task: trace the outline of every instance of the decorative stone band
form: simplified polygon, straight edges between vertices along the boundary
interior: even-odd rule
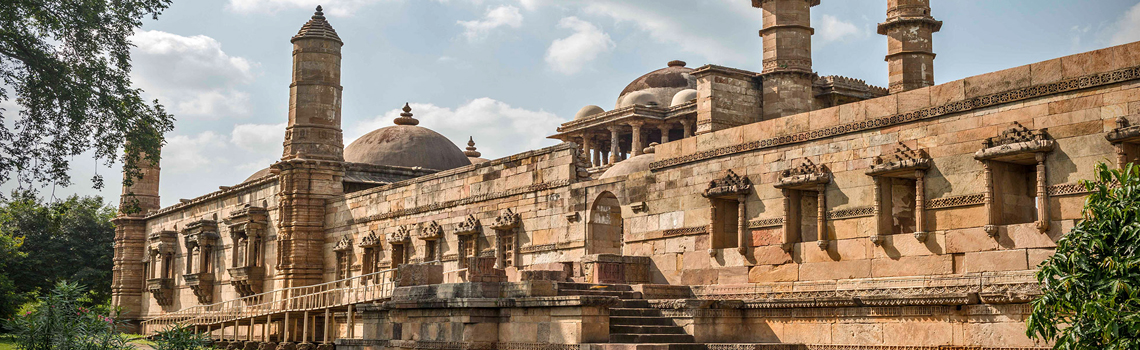
[[[984,204],[984,194],[973,194],[947,197],[931,199],[926,202],[926,209],[941,209],[957,207],[980,205]]]
[[[561,180],[557,181],[539,183],[523,187],[511,189],[504,191],[473,196],[461,199],[446,201],[438,203],[410,208],[395,210],[358,219],[350,220],[349,224],[364,223],[373,221],[389,219],[403,216],[416,214],[486,201],[527,193],[553,189],[564,187],[570,185],[570,180]]]
[[[1051,185],[1047,188],[1047,192],[1050,197],[1058,196],[1079,195],[1086,194],[1090,192],[1080,183],[1068,183],[1064,184]]]
[[[755,219],[749,222],[749,228],[752,229],[781,226],[784,222],[784,217],[779,217],[777,218],[759,219]]]
[[[1140,66],[1094,74],[987,95],[948,103],[911,112],[798,133],[739,144],[653,162],[650,166],[653,171],[689,163],[734,154],[799,143],[892,126],[954,114],[1029,99],[1088,88],[1108,85],[1140,78]]]
[[[707,226],[701,226],[697,227],[689,227],[647,232],[643,238],[632,239],[626,240],[627,243],[640,242],[661,239],[665,238],[698,235],[705,234],[707,231]]]
[[[826,216],[829,220],[853,218],[872,216],[875,214],[875,208],[871,206],[861,207],[829,211]]]
[[[862,345],[824,345],[802,344],[707,344],[707,350],[1045,350],[1051,348],[1041,347],[986,347],[949,345],[911,346]]]
[[[520,253],[535,253],[571,249],[580,248],[585,246],[585,241],[579,240],[566,242],[537,245],[531,245],[518,248]]]
[[[421,350],[582,350],[581,344],[561,344],[539,343],[499,342],[453,342],[418,340],[387,340],[387,347],[392,349]]]

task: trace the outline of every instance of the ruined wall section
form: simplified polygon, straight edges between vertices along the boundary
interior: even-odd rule
[[[406,263],[415,263],[440,260],[449,281],[456,282],[462,279],[455,271],[460,270],[460,225],[466,223],[469,230],[474,220],[474,234],[479,256],[497,256],[500,245],[497,239],[501,233],[492,228],[500,217],[513,213],[518,219],[517,227],[508,232],[518,235],[514,249],[516,267],[555,262],[576,261],[581,257],[584,244],[582,221],[573,219],[573,214],[582,212],[583,206],[570,188],[577,181],[579,149],[575,144],[565,143],[546,148],[349,194],[329,206],[326,224],[329,229],[325,243],[327,252],[345,244],[352,246],[349,276],[391,267],[393,255],[392,246],[393,241],[405,242]],[[335,254],[327,254],[325,265],[326,280],[336,275],[337,263]],[[365,260],[365,248],[360,245],[366,242],[378,242],[379,256]],[[428,239],[439,241],[435,257],[425,256]],[[508,268],[508,274],[516,273],[517,268]]]
[[[214,277],[212,303],[239,298],[240,294],[231,283],[232,277],[228,270],[232,263],[234,245],[229,228],[225,221],[235,212],[247,206],[262,207],[269,211],[262,246],[265,275],[262,290],[267,291],[281,288],[275,271],[276,251],[277,193],[279,189],[277,177],[272,175],[209,194],[159,210],[146,218],[146,230],[148,234],[170,231],[178,232],[173,263],[173,284],[172,303],[168,306],[159,305],[153,294],[144,289],[141,315],[146,319],[201,304],[183,277],[186,270],[187,256],[184,231],[188,224],[204,219],[217,221],[218,240],[211,252],[211,266]]]

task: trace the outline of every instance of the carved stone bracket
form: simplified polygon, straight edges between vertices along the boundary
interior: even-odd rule
[[[409,241],[412,234],[413,229],[408,225],[402,225],[394,232],[390,232],[386,234],[386,239],[388,243],[397,243],[395,244],[405,243]]]
[[[213,289],[214,285],[214,276],[212,272],[202,272],[183,275],[183,277],[187,285],[191,288],[199,303],[204,305],[212,302]]]
[[[472,235],[477,234],[481,232],[481,227],[480,220],[473,215],[468,215],[466,219],[462,222],[457,225],[454,232],[457,236],[461,236]]]
[[[975,153],[975,158],[983,163],[986,186],[984,201],[988,218],[984,230],[992,237],[997,238],[998,234],[997,226],[998,208],[995,197],[995,187],[992,162],[1001,162],[1025,165],[1036,165],[1036,192],[1037,216],[1036,227],[1042,233],[1047,232],[1049,227],[1049,203],[1048,199],[1045,155],[1055,149],[1055,141],[1050,138],[1046,129],[1032,130],[1025,127],[1017,122],[1013,122],[1012,126],[997,136],[989,138],[983,141],[983,148]]]
[[[437,240],[443,237],[443,229],[436,221],[432,221],[420,228],[418,236],[416,237],[422,240]]]
[[[734,199],[739,195],[743,194],[746,195],[752,192],[753,186],[749,178],[735,174],[732,170],[725,170],[719,177],[709,182],[707,189],[701,194],[707,198],[729,197]]]
[[[151,278],[147,280],[147,291],[150,292],[160,306],[169,306],[173,304],[173,278]]]
[[[574,213],[566,214],[565,216],[568,222],[577,222],[581,220],[581,214],[577,212],[572,212]]]
[[[929,235],[925,227],[925,173],[931,166],[932,160],[924,149],[913,149],[900,142],[893,152],[875,157],[872,166],[865,173],[874,178],[874,207],[877,218],[875,231],[870,240],[877,246],[882,244],[884,235],[891,234],[892,220],[892,213],[888,212],[883,199],[883,182],[885,178],[915,179],[915,220],[916,224],[914,237],[923,243]]]
[[[521,222],[519,215],[509,208],[502,211],[499,216],[495,218],[491,228],[497,231],[508,231],[517,227]]]
[[[816,165],[809,159],[804,159],[804,161],[800,166],[785,170],[780,175],[774,187],[781,189],[785,189],[806,190],[813,191],[817,189],[817,185],[825,185],[831,182],[831,171],[824,165]]]
[[[230,283],[241,296],[244,297],[261,293],[263,289],[264,273],[264,267],[260,266],[249,266],[245,267],[238,267],[228,269],[231,279]]]
[[[187,225],[184,231],[185,237],[185,243],[188,248],[194,247],[211,248],[215,245],[216,241],[219,237],[217,227],[217,222],[213,220],[198,220],[192,222]]]

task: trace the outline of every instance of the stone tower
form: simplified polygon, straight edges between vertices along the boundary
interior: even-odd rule
[[[892,94],[934,85],[934,69],[933,62],[935,58],[932,48],[932,34],[940,30],[942,22],[934,19],[930,14],[930,0],[888,0],[887,20],[878,25],[878,33],[888,37],[888,53],[886,57],[889,67],[889,90]]]
[[[281,277],[281,288],[309,285],[322,282],[325,207],[327,199],[343,194],[343,138],[341,130],[341,48],[343,43],[323,15],[322,9],[318,5],[316,12],[291,40],[293,44],[293,75],[290,87],[290,109],[282,160],[272,166],[279,171],[279,201],[277,269]]]
[[[121,316],[129,325],[137,325],[140,315],[139,307],[143,303],[142,296],[147,277],[144,264],[146,239],[147,239],[145,215],[160,209],[159,184],[160,164],[147,161],[145,155],[140,154],[138,167],[142,178],[131,179],[131,185],[123,187],[118,214],[112,221],[115,226],[112,289],[112,304],[123,308]],[[131,175],[124,172],[124,180]]]
[[[763,120],[771,119],[811,111],[814,97],[812,87],[815,77],[812,67],[811,40],[814,30],[810,25],[810,8],[820,4],[820,0],[752,0],[752,5],[763,9],[763,28],[760,32],[763,42],[763,68],[762,72],[763,88]]]

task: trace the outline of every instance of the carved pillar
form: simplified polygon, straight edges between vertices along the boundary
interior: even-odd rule
[[[583,134],[583,136],[581,139],[581,144],[584,152],[582,153],[589,159],[588,163],[593,164],[593,160],[591,157],[593,154],[592,150],[593,148],[591,137],[587,134]]]
[[[693,133],[692,122],[688,120],[684,120],[680,123],[682,123],[683,129],[683,138],[688,138],[693,136]]]
[[[713,236],[717,234],[715,225],[717,216],[716,209],[717,209],[715,204],[710,203],[708,220],[709,222],[706,230],[710,236],[709,239],[710,248],[707,250],[710,256],[716,256],[716,249],[713,249],[713,245],[714,240],[718,238]]]
[[[987,216],[984,231],[992,237],[996,237],[998,233],[996,224],[997,216],[996,212],[997,208],[994,196],[994,181],[992,171],[991,161],[985,160],[983,162],[985,187],[984,196],[984,203],[985,211]]]
[[[593,166],[601,166],[603,161],[602,158],[602,152],[600,148],[600,142],[594,141],[596,142],[593,149]]]
[[[657,126],[661,134],[660,144],[668,143],[670,140],[670,136],[669,134],[673,125],[667,124],[662,124]]]
[[[885,208],[885,204],[882,196],[884,178],[876,175],[873,179],[873,206],[876,219],[875,221],[876,225],[874,233],[871,237],[871,242],[877,246],[883,242],[884,236],[889,235],[891,226],[887,221],[892,219],[887,210],[890,208]]]
[[[1127,153],[1125,148],[1125,144],[1122,142],[1114,143],[1117,159],[1117,165],[1119,169],[1123,169],[1127,163]]]
[[[641,127],[645,123],[641,121],[634,121],[628,123],[632,129],[631,144],[631,156],[637,156],[641,154],[644,147],[641,142],[642,136]]]
[[[620,161],[619,134],[619,126],[610,126],[606,128],[610,131],[610,149],[609,162],[606,164],[612,164],[616,163]]]
[[[1043,233],[1047,232],[1050,226],[1049,213],[1049,205],[1046,179],[1047,181],[1045,161],[1047,155],[1041,151],[1035,154],[1037,164],[1036,169],[1037,215],[1038,219],[1036,225],[1038,230]]]
[[[826,192],[825,194],[826,185],[820,183],[817,187],[818,214],[817,223],[817,244],[822,249],[826,249],[828,242],[826,222]]]
[[[748,226],[746,201],[747,197],[746,193],[737,195],[738,206],[737,221],[738,245],[737,249],[740,254],[746,254],[748,241],[747,243],[748,231],[747,233]]]
[[[925,242],[928,236],[925,223],[926,218],[925,211],[925,203],[926,199],[925,194],[925,170],[915,170],[916,182],[915,211],[916,227],[915,238],[921,242]]]
[[[782,248],[786,251],[791,251],[797,238],[800,228],[800,207],[793,207],[793,203],[800,204],[800,192],[795,190],[787,189],[781,189],[784,199],[784,220],[783,224],[784,238]]]

